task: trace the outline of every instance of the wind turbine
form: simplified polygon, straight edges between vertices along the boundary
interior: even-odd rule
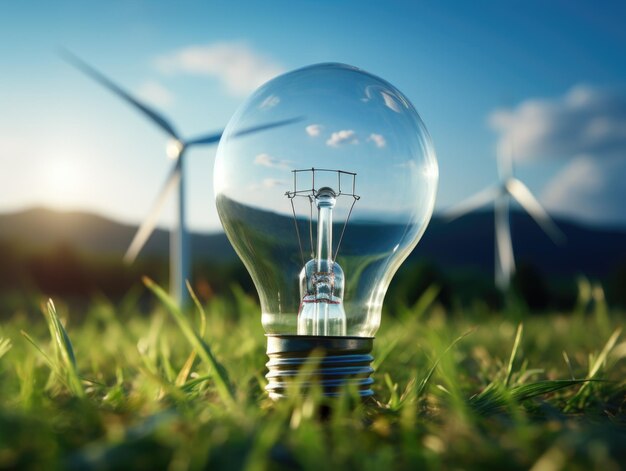
[[[187,302],[188,296],[185,283],[189,276],[190,264],[189,239],[186,224],[185,187],[184,171],[186,150],[191,147],[216,143],[221,139],[222,131],[215,132],[187,139],[183,138],[175,129],[171,122],[160,113],[131,95],[103,74],[71,52],[64,49],[59,53],[69,63],[103,86],[133,107],[156,125],[170,137],[165,151],[169,157],[175,160],[162,187],[148,215],[141,224],[124,256],[124,260],[129,264],[134,261],[156,227],[160,213],[170,193],[176,189],[178,190],[176,223],[170,234],[170,291],[180,304]],[[303,117],[299,117],[269,123],[241,130],[235,135],[240,136],[300,121]]]
[[[509,146],[500,145],[497,154],[497,160],[499,183],[484,189],[444,212],[444,216],[449,220],[453,220],[477,209],[491,202],[494,202],[495,250],[495,283],[502,291],[506,291],[509,287],[511,279],[515,272],[515,264],[511,236],[509,216],[510,199],[516,200],[522,207],[537,223],[556,245],[565,241],[565,235],[556,225],[525,184],[514,176],[512,154]]]

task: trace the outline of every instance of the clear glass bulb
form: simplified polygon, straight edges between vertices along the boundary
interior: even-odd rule
[[[348,337],[373,337],[380,324],[383,299],[393,275],[420,239],[432,215],[438,178],[438,168],[430,138],[417,112],[405,96],[386,81],[352,66],[330,63],[311,66],[279,76],[261,87],[241,105],[226,127],[217,152],[214,180],[217,209],[226,234],[251,275],[260,297],[263,325],[268,335]],[[278,121],[289,123],[252,134],[243,134],[242,130]]]

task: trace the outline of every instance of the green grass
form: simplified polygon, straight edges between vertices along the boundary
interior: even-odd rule
[[[513,302],[504,312],[489,312],[479,305],[448,312],[434,302],[437,288],[429,289],[414,306],[400,309],[396,317],[386,316],[375,343],[375,403],[359,403],[349,390],[337,400],[324,400],[314,393],[275,403],[264,394],[265,340],[257,304],[237,290],[234,302],[220,297],[182,312],[157,285],[146,279],[157,306],[149,316],[138,315],[134,296],[115,306],[103,299],[94,300],[88,313],[71,313],[59,299],[44,305],[38,322],[17,311],[0,325],[0,469],[304,469],[449,469],[618,470],[626,461],[626,346],[621,330],[625,314],[607,309],[598,287],[582,292],[576,312],[533,315]]]

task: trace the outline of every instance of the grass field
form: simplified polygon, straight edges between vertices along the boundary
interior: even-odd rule
[[[583,287],[575,312],[534,315],[513,301],[503,312],[491,312],[481,304],[447,311],[432,301],[434,289],[426,292],[417,304],[385,318],[374,345],[376,402],[361,404],[348,391],[339,399],[327,403],[314,393],[273,404],[264,393],[265,340],[256,303],[235,289],[234,301],[216,297],[200,309],[179,313],[157,286],[152,286],[157,306],[149,316],[137,315],[136,298],[131,295],[118,306],[96,298],[87,313],[68,312],[61,300],[45,305],[39,322],[17,311],[0,325],[0,469],[305,469],[449,469],[618,470],[626,464],[626,343],[620,331],[625,314],[606,308],[600,288]]]

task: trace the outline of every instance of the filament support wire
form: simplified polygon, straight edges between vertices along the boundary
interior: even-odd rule
[[[304,197],[308,198],[310,207],[309,228],[309,233],[311,253],[311,258],[314,258],[313,229],[313,203],[318,194],[320,189],[315,187],[315,177],[316,173],[336,173],[338,190],[335,196],[337,199],[341,196],[351,196],[353,199],[347,216],[344,222],[332,260],[334,263],[337,257],[344,235],[355,204],[361,197],[355,193],[356,187],[356,173],[342,170],[312,168],[304,169],[292,170],[293,176],[293,191],[288,191],[284,194],[289,198],[291,205],[296,233],[303,265],[305,260],[302,240],[298,224],[298,220],[294,203],[295,197]],[[302,189],[298,190],[298,174],[310,172],[311,176],[311,188]],[[346,192],[342,190],[342,176],[347,176],[351,177],[351,192]]]

